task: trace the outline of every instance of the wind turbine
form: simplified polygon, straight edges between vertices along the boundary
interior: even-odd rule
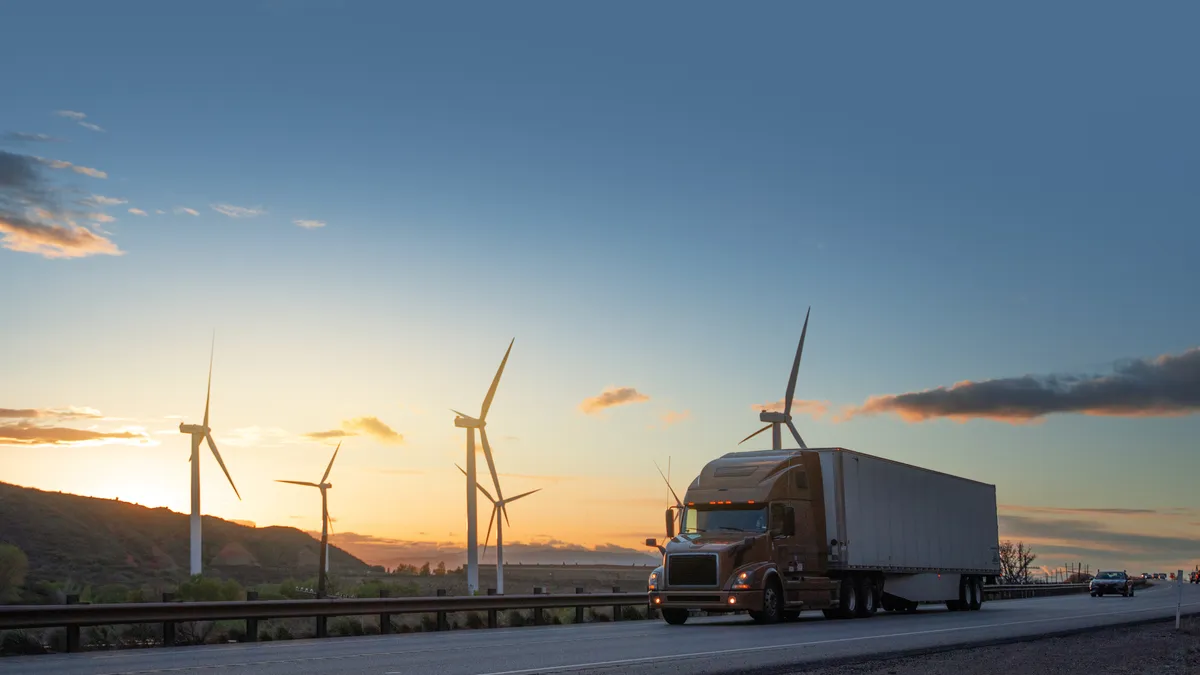
[[[802,450],[808,448],[793,423],[791,414],[792,400],[794,395],[798,372],[805,340],[809,315],[811,311],[811,306],[807,312],[785,395],[785,406],[783,412],[771,411],[760,411],[760,421],[768,424],[745,438],[738,445],[768,429],[772,429],[772,450],[782,450],[782,439],[781,426],[786,424]]]
[[[476,483],[477,488],[493,503],[493,507],[487,533],[485,538],[484,555],[486,555],[487,544],[490,539],[492,524],[495,523],[497,530],[496,588],[498,594],[504,595],[503,568],[504,564],[503,557],[503,526],[508,520],[506,505],[541,490],[541,488],[526,492],[507,499],[496,499],[481,485]],[[503,520],[496,519],[497,510],[503,513]],[[467,472],[456,464],[457,467],[465,476]]]
[[[189,434],[191,438],[191,451],[189,459],[191,466],[190,558],[190,574],[194,576],[202,573],[202,547],[200,493],[200,448],[202,443],[206,442],[240,501],[241,497],[212,438],[209,423],[213,353],[215,349],[215,332],[210,353],[210,365],[203,424],[199,425],[188,425],[181,422],[179,426],[180,433]]]
[[[485,456],[498,497],[502,504],[499,508],[504,512],[503,499],[493,458],[485,430],[487,414],[492,402],[515,338],[510,343],[481,407],[481,413],[477,419],[454,410],[456,416],[454,423],[456,427],[466,429],[467,440],[466,449],[467,505],[467,590],[469,595],[473,595],[478,589],[477,505],[476,494],[477,478],[475,452],[475,429],[479,431]]]
[[[320,490],[322,503],[322,530],[317,594],[317,598],[324,598],[326,593],[327,579],[329,568],[329,530],[331,525],[327,501],[327,490],[332,488],[332,484],[327,482],[330,472],[339,450],[341,443],[339,442],[319,483],[287,480],[277,480],[277,482],[317,488]]]
[[[676,532],[682,532],[683,518],[683,504],[674,490],[669,479],[669,467],[668,474],[664,474],[660,466],[655,462],[656,468],[666,484],[671,495],[675,502],[674,506],[675,510],[675,514],[674,519],[678,521]]]

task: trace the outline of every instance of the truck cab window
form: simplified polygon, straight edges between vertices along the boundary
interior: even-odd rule
[[[705,506],[688,507],[685,512],[683,534],[699,534],[725,532],[740,532],[759,533],[767,531],[767,509],[761,506],[747,505],[711,505]]]

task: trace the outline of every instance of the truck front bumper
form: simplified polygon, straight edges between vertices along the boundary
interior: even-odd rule
[[[652,608],[685,609],[694,609],[714,613],[719,612],[762,611],[763,597],[762,590],[744,590],[741,591],[649,591],[649,604]]]

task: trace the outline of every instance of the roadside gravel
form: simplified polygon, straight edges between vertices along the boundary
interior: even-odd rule
[[[957,650],[924,656],[794,671],[795,675],[953,675],[1050,675],[1073,674],[1100,675],[1200,675],[1200,618],[1184,619],[1184,633],[1176,633],[1173,620],[1168,624],[1152,624],[1136,627],[1106,629],[1087,634],[1058,638],[1051,638],[1000,646]]]

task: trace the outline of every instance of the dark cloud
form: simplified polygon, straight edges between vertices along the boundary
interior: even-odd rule
[[[1058,562],[1057,558],[1080,560],[1096,566],[1109,566],[1122,568],[1132,563],[1142,564],[1173,565],[1200,558],[1200,539],[1147,532],[1130,532],[1111,529],[1102,521],[1091,521],[1079,519],[1056,519],[1009,515],[999,515],[1000,539],[1020,539],[1032,544],[1037,552],[1050,564]]]
[[[59,427],[34,425],[23,423],[0,425],[0,445],[69,445],[102,440],[145,440],[145,433],[131,431],[105,432]]]
[[[47,418],[64,419],[98,419],[103,418],[103,414],[96,410],[88,408],[44,409],[14,409],[0,408],[0,419],[43,419]]]
[[[937,418],[948,418],[958,421],[979,418],[1015,423],[1029,422],[1054,413],[1072,413],[1100,416],[1131,417],[1165,417],[1189,415],[1200,411],[1200,348],[1193,348],[1178,355],[1165,355],[1150,359],[1127,360],[1116,364],[1112,373],[1103,375],[1031,376],[978,381],[967,381],[926,391],[873,397],[857,408],[847,410],[843,419],[859,415],[892,413],[909,422],[917,422]]]
[[[1018,512],[1052,514],[1073,515],[1106,515],[1129,516],[1146,516],[1163,515],[1169,512],[1156,509],[1116,508],[1086,508],[1064,507],[1023,506],[1017,505],[1000,505],[999,510],[1005,512]]]
[[[597,396],[587,398],[578,406],[584,413],[589,414],[597,413],[611,407],[648,401],[650,397],[639,392],[634,388],[630,387],[608,388]]]
[[[91,176],[103,177],[103,172],[61,161],[0,151],[0,245],[10,250],[37,254],[49,258],[75,258],[96,255],[121,255],[122,251],[104,234],[76,223],[75,218],[82,219],[82,215],[61,205],[65,190],[50,185],[42,175],[43,167],[66,168]]]

